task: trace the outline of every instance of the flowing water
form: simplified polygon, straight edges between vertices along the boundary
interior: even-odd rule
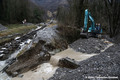
[[[70,48],[69,48],[65,50],[61,52],[60,52],[55,55],[51,57],[50,62],[46,63],[44,63],[40,65],[33,71],[29,71],[25,73],[21,74],[23,75],[22,79],[21,77],[17,77],[11,79],[13,80],[46,80],[53,76],[53,75],[58,67],[57,65],[59,60],[59,59],[67,57],[74,59],[78,61],[81,61],[89,58],[97,54],[85,54],[78,52],[77,52]]]
[[[22,79],[21,77],[16,77],[11,79],[14,80],[46,80],[53,76],[53,75],[58,67],[56,66],[51,65],[50,63],[44,63],[40,65],[37,67],[38,68],[33,71],[29,71],[25,73],[21,74],[23,75]]]
[[[0,62],[0,71],[9,64],[6,62],[9,61],[11,59],[16,58],[19,53],[24,50],[28,50],[32,45],[32,41],[33,40],[29,39],[26,41],[21,43],[20,45],[20,49],[15,51],[7,60],[1,61]],[[10,78],[5,72],[0,72],[0,80],[11,80],[11,76]],[[15,37],[15,39],[16,39],[16,38]]]
[[[89,58],[96,55],[97,54],[89,54],[85,53],[87,54],[81,52],[77,52],[70,48],[67,49],[61,52],[56,54],[57,55],[52,56],[50,61],[52,65],[57,66],[55,65],[59,65],[58,64],[59,59],[68,57],[77,61],[81,61]]]
[[[2,72],[4,73],[0,72],[0,80],[11,80],[11,78],[4,72]],[[6,62],[7,61],[0,61],[0,71],[7,65]]]
[[[87,54],[83,53],[85,54],[78,52],[77,52],[70,48],[69,48],[65,50],[56,54],[57,55],[52,56],[50,62],[46,63],[44,63],[38,66],[35,70],[31,70],[25,73],[24,73],[20,75],[24,75],[21,77],[19,76],[12,78],[6,75],[8,74],[4,73],[0,73],[0,80],[46,80],[53,76],[53,75],[58,67],[57,65],[59,60],[59,59],[67,57],[74,59],[78,61],[81,61],[89,58],[95,55],[96,54]],[[15,57],[18,53],[18,51],[20,51],[23,47],[24,49],[25,45],[22,45],[20,50],[17,51],[16,50],[16,55],[15,53],[10,56],[10,58]],[[0,68],[3,68],[6,64],[5,62],[7,61],[3,61],[1,62],[0,63]]]
[[[87,54],[79,52],[77,52],[70,48],[67,49],[63,51],[58,53],[51,57],[50,62],[46,63],[44,63],[38,66],[35,70],[31,70],[25,73],[21,74],[22,76],[23,77],[18,76],[13,78],[10,77],[5,73],[0,72],[0,80],[46,80],[53,76],[53,75],[58,67],[58,65],[57,67],[59,59],[63,58],[68,57],[72,59],[76,59],[74,60],[79,61],[85,60],[91,57],[97,55],[95,54]],[[19,52],[23,50],[23,49],[27,49],[26,50],[30,48],[32,45],[32,40],[28,39],[28,40],[20,44],[21,48],[11,55],[9,59],[11,59],[17,56]],[[4,61],[0,61],[0,70],[1,70],[7,65],[6,60]]]

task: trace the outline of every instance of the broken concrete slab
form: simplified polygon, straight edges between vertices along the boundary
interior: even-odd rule
[[[66,57],[67,58],[63,58],[59,60],[58,66],[63,67],[70,68],[71,69],[75,69],[79,67],[79,63],[73,59]]]

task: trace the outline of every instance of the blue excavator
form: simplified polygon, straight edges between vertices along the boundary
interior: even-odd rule
[[[80,36],[84,38],[94,37],[101,38],[102,30],[101,25],[99,24],[95,24],[95,22],[92,16],[91,15],[91,14],[88,10],[87,8],[85,11],[84,25],[84,26],[81,30]],[[91,24],[88,28],[88,21],[91,21]]]

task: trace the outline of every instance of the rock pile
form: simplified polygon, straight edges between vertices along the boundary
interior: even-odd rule
[[[79,52],[88,53],[88,54],[95,53],[100,53],[102,49],[103,51],[107,46],[109,44],[104,42],[106,41],[102,39],[92,38],[88,38],[90,39],[80,39],[76,41],[71,44],[70,43],[70,47]]]

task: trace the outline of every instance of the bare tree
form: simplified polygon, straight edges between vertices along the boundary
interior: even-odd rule
[[[106,11],[108,19],[109,27],[108,26],[110,37],[113,37],[117,35],[118,33],[119,35],[120,29],[120,0],[104,0],[106,9]]]
[[[84,3],[83,5],[84,1],[85,0],[67,0],[69,5],[66,9],[66,7],[62,7],[58,9],[58,13],[57,16],[58,21],[62,23],[63,25],[64,23],[71,26],[75,26],[75,27],[79,28],[83,26],[84,16]]]

